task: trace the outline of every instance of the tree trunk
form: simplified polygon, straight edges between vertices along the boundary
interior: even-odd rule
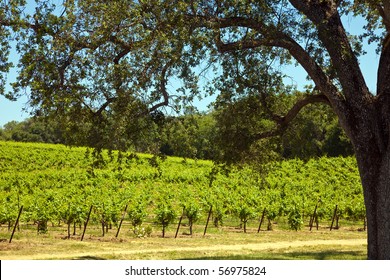
[[[367,234],[368,248],[367,246],[368,259],[390,259],[390,134],[389,130],[390,126],[390,89],[388,95],[367,99],[365,103],[360,106],[356,106],[346,118],[348,128],[344,130],[352,133],[349,136],[354,147],[356,157],[363,189],[367,220]],[[383,84],[377,88],[389,88]],[[385,82],[390,84],[390,79]]]
[[[268,223],[267,230],[270,231],[272,230],[272,223],[270,219],[268,219]]]
[[[162,238],[165,238],[165,234],[166,226],[163,225],[162,232]]]
[[[384,153],[377,153],[371,149],[364,149],[363,154],[359,148],[356,152],[357,159],[363,187],[366,208],[367,222],[368,246],[368,259],[390,259],[390,155],[389,150]],[[367,143],[366,145],[376,146],[371,143]]]
[[[67,238],[70,239],[70,232],[71,222],[68,221],[67,226]]]
[[[318,88],[328,99],[334,111],[338,115],[340,124],[351,141],[354,147],[363,188],[367,216],[368,236],[368,259],[390,259],[390,25],[389,21],[390,11],[389,4],[379,6],[379,11],[382,21],[386,27],[386,35],[383,39],[380,59],[377,71],[377,89],[375,94],[371,93],[368,88],[357,58],[354,52],[348,35],[343,26],[337,3],[342,1],[312,1],[290,0],[291,4],[305,15],[316,25],[319,38],[328,52],[342,90],[335,89],[334,84],[330,83],[328,77],[308,64],[310,57],[305,59],[305,54],[301,54],[298,49],[290,48],[289,51],[306,70]]]

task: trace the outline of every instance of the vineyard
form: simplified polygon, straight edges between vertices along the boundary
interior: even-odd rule
[[[0,142],[0,220],[2,231],[11,232],[20,213],[19,230],[32,229],[43,234],[50,231],[51,226],[64,227],[64,238],[83,238],[85,232],[92,228],[99,229],[101,235],[110,234],[115,237],[124,232],[123,227],[130,228],[134,236],[143,237],[155,233],[164,236],[168,227],[177,235],[181,224],[185,224],[189,235],[194,234],[194,225],[202,225],[202,234],[206,233],[207,227],[224,229],[228,224],[236,225],[241,231],[246,232],[248,222],[255,224],[257,230],[272,230],[273,222],[282,220],[291,230],[304,230],[304,225],[317,226],[322,223],[337,229],[339,220],[357,222],[363,227],[365,212],[360,181],[355,160],[351,158],[323,158],[310,160],[306,162],[297,159],[270,164],[268,176],[247,167],[220,167],[208,161],[156,156],[141,154],[104,151],[96,156],[91,149],[58,145]]]

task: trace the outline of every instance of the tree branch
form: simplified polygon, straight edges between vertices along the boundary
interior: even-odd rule
[[[102,113],[109,105],[117,100],[117,97],[112,97],[107,99],[106,98],[106,102],[100,106],[100,107],[97,111],[92,114],[99,116],[102,114]]]
[[[253,49],[262,46],[280,47],[287,50],[303,67],[312,79],[319,90],[328,97],[333,106],[343,100],[343,97],[339,94],[338,90],[333,84],[321,68],[311,56],[291,37],[275,27],[267,25],[254,19],[239,17],[217,18],[209,16],[201,16],[197,15],[192,17],[194,20],[197,27],[206,27],[216,29],[216,44],[219,51],[223,53],[233,51],[247,49]],[[263,36],[263,38],[259,39],[246,40],[237,42],[224,44],[221,39],[219,29],[226,28],[228,27],[244,27],[253,29]],[[306,1],[296,1],[301,3]]]
[[[379,98],[386,95],[389,95],[390,91],[390,82],[388,77],[390,76],[390,33],[389,33],[384,40],[382,44],[382,48],[377,75],[377,98]]]
[[[318,103],[322,103],[330,105],[328,98],[324,95],[322,94],[318,94],[320,95],[309,95],[305,97],[305,98],[298,101],[294,105],[290,110],[283,118],[281,124],[283,126],[287,126],[298,114],[304,107],[310,104]]]
[[[240,50],[249,49],[253,49],[262,46],[280,47],[289,51],[289,52],[307,72],[314,82],[316,86],[321,92],[327,96],[332,106],[339,103],[343,98],[338,92],[337,88],[335,87],[321,68],[309,54],[293,39],[287,35],[279,31],[275,31],[272,38],[268,38],[238,42],[224,44],[219,37],[216,44],[219,51],[223,53]]]
[[[388,33],[390,32],[390,2],[388,1],[383,1],[383,3],[382,5],[378,4],[377,5],[376,7],[379,13],[382,18],[383,22]]]
[[[339,14],[337,8],[337,3],[331,0],[325,1],[293,0],[289,0],[292,5],[310,19],[316,27],[318,31],[318,36],[320,40],[324,45],[338,74],[339,80],[343,89],[343,94],[354,103],[359,103],[372,98],[362,73],[356,56],[352,48],[347,34],[344,28]]]
[[[272,137],[280,135],[284,133],[288,126],[295,118],[304,107],[310,104],[318,103],[322,103],[330,105],[328,98],[322,94],[316,95],[309,95],[302,99],[296,102],[293,106],[287,113],[285,116],[279,118],[278,120],[274,119],[278,126],[274,129],[269,131],[258,133],[253,136],[254,140],[257,140],[265,138]]]
[[[347,119],[351,112],[345,101],[344,91],[342,95],[323,70],[310,55],[307,51],[290,36],[276,27],[265,24],[259,20],[247,18],[239,17],[220,18],[209,16],[192,15],[188,18],[193,20],[195,27],[204,27],[212,29],[216,32],[216,40],[217,48],[222,52],[226,52],[256,48],[262,46],[279,47],[288,51],[298,62],[303,67],[314,82],[317,89],[327,97],[333,109],[338,116],[343,127],[349,136],[351,133],[346,125]],[[364,79],[359,69],[357,62],[340,21],[340,25],[335,25],[336,33],[340,32],[343,40],[341,46],[334,46],[337,48],[336,55],[339,59],[336,63],[338,67],[338,71],[343,77],[344,86],[351,81],[357,81],[353,88],[359,88],[360,92],[365,85]],[[338,18],[336,2],[331,2],[331,5],[325,9],[320,5],[328,5],[328,1],[316,1],[300,0],[289,0],[300,11],[306,15],[312,13],[312,22],[322,23],[321,19],[328,17],[335,11]],[[224,44],[220,36],[220,29],[228,27],[243,27],[252,29],[262,36],[262,38]],[[324,39],[330,48],[336,43],[332,40],[333,34]],[[347,48],[348,59],[343,61],[345,54],[343,50],[346,42]],[[355,99],[360,97],[354,97],[351,91],[346,94]],[[354,65],[358,67],[353,70]],[[338,37],[336,42],[341,40]],[[341,31],[336,30],[341,27]],[[348,64],[352,60],[352,65]],[[330,31],[335,33],[335,30]]]
[[[154,105],[150,108],[148,109],[148,113],[152,112],[156,110],[161,107],[166,106],[169,104],[169,95],[166,88],[167,80],[167,72],[174,62],[171,59],[163,68],[161,74],[160,82],[159,85],[161,93],[163,97],[163,101]]]

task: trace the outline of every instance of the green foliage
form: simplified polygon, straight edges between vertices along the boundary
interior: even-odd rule
[[[29,118],[22,122],[11,121],[11,122],[5,124],[0,134],[0,139],[4,140],[8,140],[20,142],[31,142],[54,143],[65,143],[60,130],[58,124],[52,121],[45,120],[41,118]]]
[[[172,151],[172,155],[173,155],[185,158],[195,158],[197,153],[196,147],[194,143],[198,137],[196,136],[197,130],[196,124],[190,116],[182,119],[175,118],[165,125],[165,133],[167,137],[165,145],[169,147]]]
[[[68,204],[68,208],[64,204],[64,209],[62,213],[63,220],[69,225],[73,223],[82,224],[86,219],[87,213],[87,209],[84,208],[81,202],[77,203],[77,201],[73,201]]]
[[[152,124],[149,113],[161,107],[168,105],[168,101],[177,101],[176,111],[180,109],[180,100],[185,96],[189,99],[197,93],[196,78],[191,79],[192,67],[181,62],[180,57],[188,56],[189,48],[185,48],[182,39],[188,37],[188,28],[184,28],[184,17],[172,14],[172,2],[113,1],[109,4],[99,1],[72,1],[56,4],[45,0],[30,4],[27,10],[25,1],[13,1],[10,9],[7,1],[1,1],[2,10],[0,26],[1,33],[0,81],[4,81],[3,73],[9,70],[7,59],[11,39],[16,40],[17,50],[20,54],[19,75],[12,85],[13,91],[6,96],[12,99],[17,98],[28,86],[29,104],[37,115],[45,115],[58,120],[67,142],[78,145],[124,150],[135,143],[140,145],[141,139],[151,138],[148,129]],[[171,76],[175,76],[184,83],[179,91],[184,94],[177,98],[167,90],[167,81]],[[158,30],[157,26],[165,26],[164,30]],[[5,95],[2,85],[0,92]],[[179,4],[178,9],[185,8]]]
[[[94,209],[89,222],[102,226],[117,225],[125,205],[129,205],[126,218],[138,236],[147,236],[149,231],[143,222],[154,220],[165,231],[167,226],[173,222],[179,210],[185,206],[185,214],[192,225],[201,217],[207,216],[212,204],[212,217],[215,226],[221,226],[230,220],[240,221],[244,224],[252,219],[259,219],[264,208],[268,209],[265,217],[271,221],[281,218],[289,221],[292,229],[299,229],[300,221],[307,221],[312,214],[317,202],[321,198],[317,211],[318,220],[331,220],[336,203],[339,217],[350,220],[362,220],[365,213],[362,191],[355,160],[349,157],[311,159],[305,162],[297,159],[272,163],[268,173],[259,176],[258,171],[251,166],[230,167],[214,165],[209,161],[187,159],[184,164],[182,158],[169,157],[159,163],[162,172],[160,176],[156,176],[156,168],[150,165],[151,155],[128,153],[121,152],[122,170],[117,170],[119,152],[102,150],[101,155],[106,165],[94,170],[94,176],[89,176],[89,170],[94,158],[85,156],[87,148],[71,148],[59,145],[6,142],[0,142],[0,214],[1,222],[6,224],[13,223],[20,207],[24,206],[21,222],[38,223],[56,223],[63,221],[68,224],[84,224],[91,204]]]
[[[17,206],[14,199],[9,195],[8,196],[4,196],[0,207],[0,224],[8,224],[9,227],[14,223],[18,214]]]
[[[40,1],[29,8],[31,12],[24,12],[26,4],[22,1],[13,1],[11,7],[5,0],[2,5],[0,73],[8,72],[9,40],[14,38],[20,57],[20,70],[12,92],[6,95],[12,100],[25,92],[29,96],[28,100],[36,115],[50,116],[60,127],[63,140],[70,144],[122,150],[134,145],[142,152],[156,152],[160,148],[168,154],[192,158],[218,158],[221,151],[213,149],[215,137],[230,140],[219,143],[224,157],[237,158],[242,150],[246,150],[262,132],[275,128],[275,116],[282,116],[292,104],[292,86],[286,86],[278,66],[291,62],[292,56],[288,52],[275,48],[260,47],[257,51],[246,49],[219,55],[215,43],[217,26],[199,22],[208,18],[248,17],[276,31],[285,32],[298,43],[305,42],[307,52],[321,66],[331,73],[332,64],[318,39],[316,30],[306,17],[293,12],[293,7],[284,1],[239,1],[233,5],[229,1],[216,2],[156,1],[149,2],[139,1],[111,1],[109,5],[100,1],[90,0],[85,2],[75,1],[55,4],[50,1]],[[214,135],[214,122],[213,118],[194,115],[189,106],[194,98],[203,94],[206,88],[210,94],[220,93],[216,102],[216,113],[218,136]],[[244,39],[256,41],[261,30],[233,26],[219,29],[219,35],[228,42],[239,42]],[[344,1],[342,6],[343,12],[352,11],[356,14],[367,12],[371,32],[378,27],[378,15],[371,2],[352,4]],[[187,112],[186,117],[181,118],[161,119],[162,107],[171,105],[175,111]],[[19,141],[30,137],[28,141],[41,141],[19,132],[11,139]],[[274,142],[268,145],[268,149],[280,151]],[[316,154],[316,147],[310,147],[308,151],[298,152]],[[314,125],[308,135],[318,137]],[[355,43],[355,53],[361,53],[360,46]],[[169,84],[175,78],[175,89],[170,89]],[[278,18],[273,18],[275,9],[280,11]],[[210,81],[202,78],[208,74],[214,78]],[[294,146],[289,153],[294,157]]]
[[[193,233],[193,227],[194,223],[198,221],[201,215],[201,212],[202,210],[199,204],[193,200],[190,200],[185,206],[185,215],[188,219],[188,223],[190,231],[190,235],[194,234]]]
[[[233,102],[221,101],[222,105],[218,106],[215,114],[217,134],[216,143],[217,147],[222,151],[222,159],[232,162],[242,160],[245,156],[245,152],[249,152],[247,158],[254,156],[249,151],[251,146],[255,142],[256,138],[255,135],[272,127],[272,122],[268,121],[262,109],[261,104],[257,97],[250,96]],[[276,151],[272,140],[264,140],[261,146],[267,146],[267,151],[271,152]],[[259,152],[256,158],[259,160],[265,156]]]
[[[156,137],[155,142],[150,144],[152,146],[157,144],[159,146],[158,150],[162,154],[170,156],[176,156],[185,158],[208,159],[213,159],[218,152],[215,146],[213,145],[215,132],[215,121],[212,114],[203,114],[188,110],[183,115],[172,117],[174,116],[166,116],[161,112],[158,111],[152,114],[152,118],[154,122],[158,127],[156,130]]]
[[[140,201],[135,202],[136,204],[131,206],[128,210],[128,216],[133,227],[134,233],[138,230],[144,221],[147,216],[146,207],[142,200],[138,200]]]
[[[338,119],[329,106],[321,104],[316,104],[314,105],[309,105],[303,109],[300,113],[287,129],[282,138],[281,153],[284,158],[299,158],[305,160],[326,155],[332,157],[354,155],[352,146],[345,134],[341,129],[338,123]]]
[[[162,237],[165,237],[166,228],[173,222],[176,217],[176,213],[172,206],[169,202],[163,201],[158,204],[155,210],[155,221],[158,225],[162,226]]]
[[[152,233],[152,227],[150,226],[143,227],[141,226],[137,226],[133,228],[133,232],[135,236],[139,238],[150,237]]]
[[[255,214],[254,209],[246,204],[240,204],[236,210],[239,218],[241,222],[244,226],[244,231],[246,234],[247,227],[247,223],[250,219],[255,217],[256,213]]]
[[[300,230],[303,224],[302,214],[301,213],[301,209],[295,205],[289,210],[288,219],[288,223],[290,227],[290,229],[298,231],[299,230]]]
[[[226,215],[226,210],[223,209],[222,206],[217,205],[217,206],[213,208],[213,222],[215,227],[219,227],[224,225],[224,218]]]
[[[302,111],[282,136],[269,139],[255,140],[255,135],[268,128],[261,126],[269,121],[267,116],[260,112],[264,109],[259,99],[251,96],[240,99],[229,105],[221,106],[214,112],[207,114],[200,114],[192,113],[178,117],[167,117],[160,112],[149,115],[153,121],[149,127],[142,130],[143,131],[132,144],[135,151],[145,151],[187,158],[223,160],[230,162],[238,162],[251,163],[261,167],[265,163],[282,158],[296,158],[307,159],[326,155],[331,156],[346,156],[354,154],[351,145],[345,134],[340,127],[335,116],[327,106],[323,105],[309,106]],[[8,122],[0,132],[0,139],[25,142],[65,143],[64,133],[58,121],[39,118],[31,118],[19,123],[15,122]],[[93,167],[97,168],[104,165],[99,151],[104,147],[110,149],[116,147],[111,144],[106,145],[102,144],[100,148],[95,148],[92,152],[96,159]],[[285,101],[279,100],[282,107],[289,107],[286,103],[290,103],[302,94],[294,91]],[[155,158],[153,163],[159,174],[157,158]],[[112,123],[105,126],[109,130],[116,124]]]
[[[163,155],[153,155],[153,157],[149,159],[149,163],[152,167],[156,168],[157,172],[156,176],[159,177],[163,176],[162,175],[161,162],[165,160],[166,157]]]
[[[261,165],[265,163],[283,158],[297,158],[306,159],[324,156],[348,156],[353,154],[352,145],[339,126],[337,118],[329,106],[318,104],[310,105],[303,109],[291,124],[285,130],[281,137],[275,137],[259,140],[257,136],[273,129],[272,115],[267,114],[267,110],[262,103],[261,97],[253,94],[241,95],[238,100],[220,100],[217,107],[215,114],[217,132],[215,136],[216,150],[221,155],[223,160],[230,162],[243,162]],[[295,91],[288,95],[281,93],[275,93],[278,97],[278,103],[274,104],[273,113],[280,112],[292,106],[296,99],[301,98],[302,93]]]

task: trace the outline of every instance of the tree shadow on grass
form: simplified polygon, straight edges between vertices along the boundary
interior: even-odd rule
[[[74,260],[106,260],[106,259],[99,257],[94,256],[90,256],[86,255],[88,256],[82,256],[75,258],[72,259]]]
[[[238,255],[225,255],[205,257],[185,259],[188,260],[363,260],[367,258],[366,254],[364,252],[354,251],[347,251],[325,250],[327,251],[315,252],[299,252],[277,253],[258,253]]]

